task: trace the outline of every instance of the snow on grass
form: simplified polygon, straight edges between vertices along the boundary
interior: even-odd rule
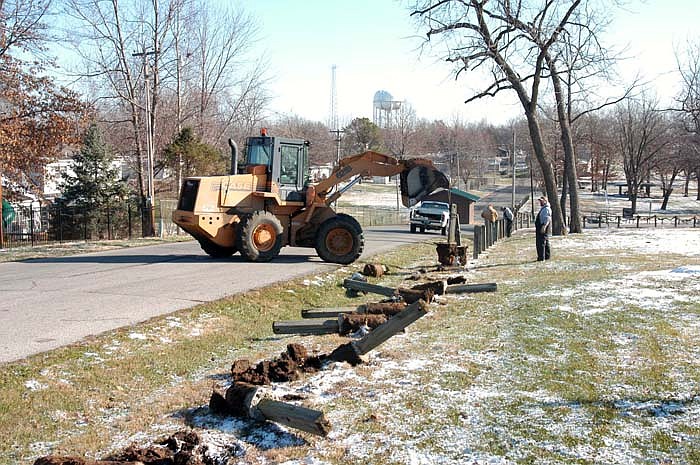
[[[670,229],[666,228],[652,229],[632,229],[602,228],[600,229],[586,229],[583,234],[570,235],[560,238],[554,238],[553,243],[557,248],[564,248],[568,250],[580,249],[592,254],[621,254],[632,255],[640,253],[647,254],[662,254],[666,255],[675,254],[690,256],[700,256],[700,229]]]
[[[28,390],[33,391],[38,391],[43,390],[48,388],[48,385],[42,383],[34,379],[30,379],[30,380],[25,381],[24,385]]]

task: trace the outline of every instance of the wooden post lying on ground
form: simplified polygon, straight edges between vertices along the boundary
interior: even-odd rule
[[[324,318],[297,320],[277,321],[273,322],[272,330],[274,334],[312,334],[316,335],[329,334],[337,334],[339,331],[339,325],[337,317],[333,319],[322,319]]]
[[[427,302],[419,300],[410,305],[404,310],[388,320],[387,322],[381,325],[359,340],[344,344],[335,349],[330,355],[329,358],[336,361],[345,361],[353,365],[363,363],[362,356],[366,354],[423,316],[427,314]]]
[[[342,286],[350,290],[373,293],[390,297],[400,296],[406,303],[413,303],[420,299],[422,299],[428,302],[432,301],[432,292],[428,290],[421,290],[405,289],[401,288],[397,289],[350,279],[345,279]]]
[[[236,382],[223,393],[216,388],[212,394],[209,406],[212,411],[218,413],[227,413],[235,416],[251,418],[258,421],[267,420],[310,433],[322,436],[326,436],[332,427],[322,412],[272,399],[269,389],[242,382]]]
[[[378,302],[376,303],[369,303],[354,307],[321,308],[309,309],[305,309],[301,311],[302,318],[336,318],[341,314],[370,314],[392,316],[406,308],[406,302]]]
[[[343,286],[347,289],[377,294],[389,297],[394,297],[397,293],[396,289],[355,280],[349,279],[345,279],[343,282]]]
[[[346,335],[365,326],[373,329],[386,322],[387,318],[385,315],[377,314],[363,314],[341,313],[334,319],[312,319],[279,321],[273,322],[273,333],[278,334],[335,334]]]
[[[493,292],[497,291],[497,283],[485,283],[483,284],[465,284],[451,285],[447,286],[446,293],[450,294],[461,293]]]

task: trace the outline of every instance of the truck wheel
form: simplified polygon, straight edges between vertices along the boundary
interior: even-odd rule
[[[410,226],[410,232],[412,233],[416,233],[416,226],[412,224]]]
[[[442,227],[441,230],[441,234],[444,236],[448,235],[447,234],[447,227]]]
[[[422,226],[419,228],[420,232],[421,233],[425,233],[425,227]]]
[[[224,247],[214,243],[208,240],[198,240],[199,243],[203,251],[211,257],[216,259],[221,258],[226,258],[232,256],[236,251],[236,247]]]
[[[239,231],[238,240],[238,247],[242,256],[249,261],[260,262],[266,262],[271,260],[277,256],[281,250],[283,238],[283,228],[278,218],[269,212],[261,211],[257,211],[242,220]]]
[[[364,241],[362,229],[360,225],[355,219],[348,215],[343,214],[339,214],[323,222],[319,228],[316,238],[316,250],[320,258],[328,262],[343,264],[348,264],[353,262],[359,258],[364,248]]]

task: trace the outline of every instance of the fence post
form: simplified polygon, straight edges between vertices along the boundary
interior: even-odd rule
[[[59,238],[59,242],[61,243],[63,242],[62,219],[62,215],[61,208],[60,204],[56,207],[58,218]]]
[[[481,245],[481,235],[480,233],[481,231],[477,225],[474,225],[474,240],[473,238],[474,245],[474,249],[472,252],[472,256],[473,256],[475,260],[480,257],[479,256],[479,252],[481,252],[479,249]]]
[[[482,252],[486,250],[487,249],[488,233],[485,226],[480,226],[481,230],[481,239],[480,252]]]
[[[34,225],[33,206],[30,202],[29,210],[30,214],[30,232],[31,242],[32,248],[35,244],[34,235]]]
[[[678,225],[678,216],[674,216],[674,227],[677,227]]]
[[[127,204],[128,222],[127,220],[128,226],[128,239],[132,239],[132,215],[131,204],[127,199]]]
[[[602,228],[602,214],[599,214],[598,216],[598,220],[599,228]]]
[[[638,214],[636,221],[636,227],[639,228],[640,217]]]
[[[108,240],[111,240],[112,239],[111,230],[111,222],[110,209],[108,204],[107,209],[107,236]]]

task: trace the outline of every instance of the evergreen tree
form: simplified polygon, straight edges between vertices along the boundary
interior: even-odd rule
[[[118,177],[118,169],[112,164],[114,156],[104,140],[100,129],[93,123],[86,132],[80,152],[74,156],[73,174],[68,174],[60,184],[63,203],[73,205],[87,212],[94,212],[103,207],[109,206],[125,196],[128,192],[126,186]]]
[[[186,126],[177,135],[170,144],[165,147],[163,151],[163,159],[166,166],[174,172],[177,172],[181,166],[183,176],[202,176],[220,174],[226,172],[228,160],[214,147],[200,141],[194,134],[192,128]]]

